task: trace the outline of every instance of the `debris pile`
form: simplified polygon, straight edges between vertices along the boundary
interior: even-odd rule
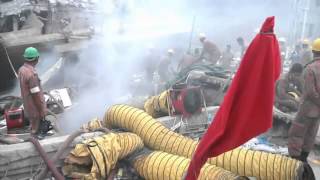
[[[89,9],[94,9],[97,4],[97,0],[49,0],[50,4],[55,5],[59,4],[65,6],[70,6],[78,8]]]
[[[31,10],[33,7],[30,2],[29,0],[15,0],[8,2],[4,3],[0,3],[0,18],[2,18],[6,16],[14,15],[22,13],[22,12],[27,10]]]

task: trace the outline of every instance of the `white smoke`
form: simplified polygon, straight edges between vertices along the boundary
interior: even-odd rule
[[[255,34],[255,29],[260,28],[262,22],[267,16],[276,15],[276,31],[282,36],[289,36],[290,28],[291,8],[289,4],[290,0],[283,1],[273,0],[259,0],[255,1],[249,0],[226,0],[222,1],[214,0],[200,0],[196,1],[186,0],[158,0],[154,1],[148,0],[133,1],[127,0],[121,0],[118,6],[112,3],[116,1],[101,1],[98,6],[99,15],[91,19],[92,25],[96,29],[96,34],[90,42],[88,48],[79,54],[80,60],[78,64],[74,67],[67,71],[68,76],[73,76],[74,81],[81,85],[81,93],[76,101],[78,103],[70,110],[66,111],[60,122],[60,126],[67,132],[75,129],[79,127],[84,123],[97,116],[102,118],[107,107],[115,103],[119,103],[118,98],[132,94],[131,83],[133,78],[133,74],[143,74],[143,66],[142,61],[150,44],[155,47],[160,57],[165,54],[167,48],[174,48],[178,54],[187,53],[193,21],[195,18],[194,31],[192,37],[192,46],[200,46],[196,34],[203,32],[223,50],[226,44],[231,44],[234,49],[238,49],[235,39],[240,36],[244,37],[248,43]]]

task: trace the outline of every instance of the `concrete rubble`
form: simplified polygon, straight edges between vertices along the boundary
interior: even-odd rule
[[[29,0],[15,0],[8,2],[4,3],[0,3],[0,18],[2,18],[6,16],[14,15],[22,13],[24,11],[28,10],[32,10],[33,8],[33,7]]]

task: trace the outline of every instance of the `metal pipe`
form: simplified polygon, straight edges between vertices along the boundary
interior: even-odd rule
[[[62,176],[54,165],[54,164],[48,157],[46,153],[40,144],[38,140],[32,137],[28,140],[33,143],[35,147],[44,161],[56,180],[63,180],[66,179]]]
[[[302,41],[305,37],[305,33],[307,24],[308,17],[308,13],[310,6],[310,0],[307,0],[307,2],[305,6],[307,6],[302,10],[304,11],[303,22],[301,36]]]
[[[192,25],[190,34],[189,41],[188,52],[191,53],[191,51],[192,39],[195,27],[196,20],[196,16],[194,14],[192,21]]]

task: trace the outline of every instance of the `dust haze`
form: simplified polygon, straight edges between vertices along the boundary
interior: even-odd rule
[[[68,77],[71,84],[75,82],[79,87],[79,93],[73,107],[64,114],[59,123],[61,128],[67,133],[78,128],[84,123],[96,117],[102,118],[109,105],[117,104],[129,97],[137,96],[133,93],[132,84],[135,80],[134,75],[144,76],[144,59],[149,47],[153,47],[160,58],[166,54],[167,49],[172,48],[176,51],[175,57],[176,61],[188,50],[190,43],[192,47],[201,47],[197,37],[199,33],[205,33],[211,41],[215,42],[222,52],[227,44],[231,44],[233,52],[240,51],[235,39],[241,35],[248,44],[256,33],[264,19],[269,16],[276,16],[276,32],[278,36],[289,38],[292,19],[292,2],[288,0],[281,1],[277,0],[200,0],[196,1],[186,0],[159,0],[155,1],[147,0],[132,1],[128,0],[121,0],[123,4],[115,8],[111,1],[101,1],[97,7],[102,13],[98,16],[91,19],[91,23],[95,30],[95,35],[89,43],[88,48],[78,54],[79,59],[77,63],[64,71]]]

